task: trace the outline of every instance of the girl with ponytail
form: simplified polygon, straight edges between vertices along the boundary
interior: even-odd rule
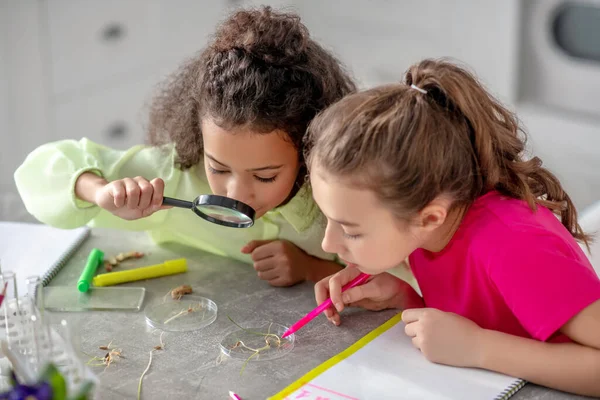
[[[337,254],[349,267],[318,282],[315,288],[318,304],[330,296],[335,306],[324,313],[337,326],[345,304],[375,309],[401,308],[406,333],[429,360],[443,364],[489,369],[565,391],[600,396],[600,281],[577,241],[586,246],[590,239],[578,225],[576,208],[556,177],[542,166],[540,158],[524,158],[525,136],[515,115],[488,93],[471,73],[447,61],[425,60],[409,68],[403,84],[393,84],[346,96],[312,120],[305,140],[313,195],[328,222],[322,249]],[[423,296],[406,283],[386,272],[407,258]],[[341,287],[362,272],[374,275],[367,283],[341,293]]]

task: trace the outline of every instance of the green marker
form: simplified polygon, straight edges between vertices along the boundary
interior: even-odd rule
[[[98,249],[94,248],[90,253],[87,260],[85,267],[82,272],[77,285],[79,292],[84,293],[88,291],[92,280],[95,273],[99,265],[101,265],[103,262],[104,253]]]

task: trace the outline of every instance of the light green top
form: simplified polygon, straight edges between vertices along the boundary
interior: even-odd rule
[[[208,222],[197,216],[190,210],[176,208],[160,211],[146,218],[130,221],[119,218],[93,204],[77,199],[74,189],[76,180],[83,172],[94,172],[109,181],[130,177],[141,176],[149,180],[159,177],[165,181],[164,195],[191,201],[201,194],[210,194],[211,190],[202,163],[184,171],[175,167],[175,146],[151,147],[140,145],[125,151],[111,149],[84,138],[79,141],[65,140],[42,145],[31,153],[15,173],[16,184],[27,210],[42,223],[61,228],[74,228],[84,226],[146,231],[157,244],[174,242],[245,262],[252,263],[250,255],[241,253],[241,248],[252,240],[288,240],[309,254],[322,259],[339,261],[336,255],[324,252],[321,247],[326,221],[312,198],[310,190],[305,186],[286,204],[270,211],[256,221],[252,227],[240,229],[225,227]],[[388,271],[405,280],[418,290],[415,278],[404,265]]]
[[[321,244],[326,224],[308,189],[304,187],[285,205],[269,211],[250,228],[239,229],[224,227],[208,222],[197,216],[190,210],[175,208],[158,212],[149,217],[132,221],[124,220],[99,207],[76,198],[74,190],[75,182],[82,173],[90,171],[100,175],[109,181],[130,177],[142,176],[149,180],[159,177],[165,181],[165,196],[192,201],[199,195],[212,193],[202,164],[183,171],[175,167],[175,148],[170,145],[159,148],[140,145],[125,151],[111,149],[84,138],[80,141],[68,140],[45,144],[33,151],[15,173],[16,184],[27,210],[41,222],[60,228],[75,228],[83,225],[130,230],[146,230],[157,244],[175,242],[249,263],[251,258],[239,250],[251,240],[281,239],[290,241],[308,253],[321,259],[336,260],[336,256],[322,251]]]

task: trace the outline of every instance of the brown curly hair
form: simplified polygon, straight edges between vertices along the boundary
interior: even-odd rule
[[[492,190],[513,198],[525,200],[533,211],[540,204],[555,213],[574,238],[587,244],[591,239],[578,224],[576,208],[557,178],[543,166],[539,157],[525,158],[526,136],[516,116],[485,90],[474,75],[465,69],[445,60],[425,60],[410,67],[406,73],[404,83],[384,86],[348,96],[326,110],[311,122],[306,139],[308,164],[315,162],[326,170],[339,176],[350,177],[357,185],[370,189],[402,219],[407,220],[441,194],[452,194],[455,207],[468,206],[480,196]]]
[[[311,39],[307,28],[302,24],[298,15],[273,11],[269,6],[258,9],[248,9],[235,12],[220,25],[207,48],[188,61],[174,74],[162,84],[151,106],[148,130],[150,144],[155,145],[174,143],[177,154],[177,167],[186,169],[200,162],[203,152],[203,143],[200,121],[208,116],[218,125],[225,129],[241,126],[249,126],[258,133],[266,133],[276,130],[285,131],[299,152],[299,157],[303,166],[302,138],[309,123],[317,113],[355,89],[355,85],[336,58]],[[304,166],[298,178],[299,183],[304,179]]]

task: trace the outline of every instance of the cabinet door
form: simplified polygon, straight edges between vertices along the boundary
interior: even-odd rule
[[[156,48],[157,28],[151,24],[151,3],[144,0],[130,0],[126,1],[114,0],[97,1],[93,0],[49,0],[44,3],[47,12],[49,36],[50,56],[52,61],[53,91],[57,95],[63,95],[87,88],[92,88],[102,82],[126,73],[135,74],[136,69],[148,64],[152,58],[152,52],[161,52]]]
[[[145,77],[120,83],[84,97],[79,97],[67,102],[59,102],[55,106],[56,127],[53,140],[68,139],[78,139],[85,137],[104,145],[118,149],[125,149],[145,142],[146,123],[148,114],[147,107],[150,103],[157,83],[162,78],[160,73],[151,73]]]
[[[203,48],[218,21],[222,19],[232,3],[224,0],[215,1],[201,0],[123,0],[77,0],[46,0],[45,5],[47,11],[50,49],[52,62],[54,94],[61,95],[83,90],[89,87],[93,90],[124,75],[135,76],[140,70],[158,62],[173,61],[174,65]]]

